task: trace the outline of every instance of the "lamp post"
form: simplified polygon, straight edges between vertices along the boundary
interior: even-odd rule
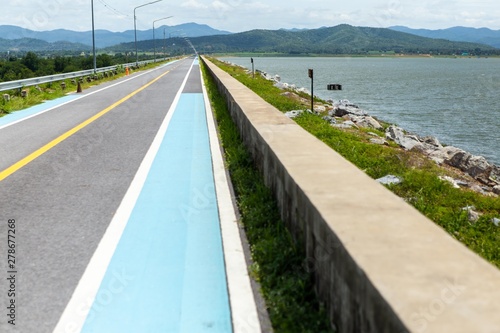
[[[198,53],[196,49],[189,39],[186,37],[184,37],[184,38],[186,42],[193,50],[195,54],[195,56],[198,56]]]
[[[97,71],[96,60],[96,53],[95,38],[95,34],[94,15],[94,2],[95,1],[91,0],[92,22],[92,32],[93,50],[93,63],[94,73],[95,75]]]
[[[164,47],[163,45],[164,51],[164,57],[166,61],[167,42],[166,44],[166,28],[164,28],[164,39],[163,43]],[[172,33],[169,33],[169,37],[170,35]]]
[[[162,1],[163,0],[157,0],[152,2],[151,2],[138,6],[134,8],[134,27],[135,41],[136,59],[136,66],[138,66],[138,55],[137,42],[137,38],[136,19],[136,9],[152,4]]]
[[[167,43],[166,42],[166,27],[164,30],[164,42],[165,58],[166,58]],[[176,31],[169,32],[169,42],[171,41],[172,35],[173,34],[182,30],[174,30]]]
[[[153,34],[154,50],[154,62],[156,62],[156,49],[155,32],[155,22],[156,22],[167,19],[172,17],[174,16],[168,16],[170,17],[166,17],[156,20],[153,21]]]

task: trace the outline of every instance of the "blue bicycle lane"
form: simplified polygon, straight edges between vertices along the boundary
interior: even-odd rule
[[[233,332],[218,211],[204,102],[198,65],[193,67],[185,88],[179,99],[163,139],[149,171],[143,186],[117,245],[84,323],[80,332]]]

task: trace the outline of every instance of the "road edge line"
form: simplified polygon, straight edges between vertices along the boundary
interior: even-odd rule
[[[249,273],[246,261],[239,229],[238,222],[229,186],[229,180],[227,176],[211,106],[203,79],[202,73],[202,89],[204,97],[206,114],[209,133],[209,137],[212,160],[212,165],[217,198],[226,270],[226,276],[230,303],[233,328],[233,333],[238,333],[261,332],[262,331],[255,298],[251,284]]]

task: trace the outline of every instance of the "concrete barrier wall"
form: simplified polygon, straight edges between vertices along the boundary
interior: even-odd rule
[[[229,75],[205,59],[207,65],[218,85],[220,91],[226,98],[232,116],[259,169],[263,172],[266,184],[272,189],[278,202],[282,217],[295,237],[304,242],[308,258],[304,268],[314,272],[317,292],[327,306],[332,324],[340,332],[500,332],[500,271],[469,250],[401,199],[369,177],[330,148],[311,135]]]

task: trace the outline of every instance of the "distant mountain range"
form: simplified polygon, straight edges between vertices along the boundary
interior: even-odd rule
[[[424,37],[432,38],[445,39],[453,41],[457,41],[479,43],[489,45],[500,49],[500,30],[493,30],[486,28],[480,28],[454,27],[446,29],[437,30],[421,29],[413,29],[403,26],[395,26],[388,28],[393,30],[412,34]]]
[[[61,29],[49,31],[34,31],[16,26],[6,25],[0,25],[0,38],[7,40],[15,40],[28,38],[41,40],[50,43],[54,43],[62,41],[92,46],[92,31],[81,32]],[[206,25],[202,25],[194,23],[188,23],[174,26],[161,26],[155,28],[156,39],[162,39],[165,33],[165,37],[174,36],[193,37],[230,34],[230,32],[214,29]],[[102,48],[122,43],[130,42],[134,41],[134,30],[129,30],[122,32],[113,32],[106,30],[95,30],[96,48]],[[143,40],[153,39],[153,29],[143,31],[137,31],[137,40]]]
[[[408,53],[415,54],[456,54],[461,55],[465,53],[479,55],[500,54],[500,50],[484,44],[450,41],[442,39],[433,39],[383,28],[356,27],[345,24],[333,27],[298,31],[274,30],[255,30],[227,35],[221,35],[198,37],[189,39],[199,53],[235,53],[242,52],[279,53],[291,55],[332,54]],[[117,52],[124,52],[133,51],[134,43],[127,43],[114,46],[108,49]],[[139,46],[141,50],[153,51],[153,41],[142,41]],[[179,40],[175,43],[182,44],[183,40]]]
[[[468,54],[483,55],[500,54],[500,49],[486,44],[431,38],[416,34],[432,34],[430,30],[414,30],[402,27],[384,28],[356,27],[344,24],[333,27],[305,30],[294,29],[290,30],[255,30],[234,34],[194,23],[189,23],[176,26],[162,26],[155,29],[157,41],[172,36],[169,52],[178,53],[189,52],[190,45],[182,38],[187,37],[200,53],[223,53],[246,52],[279,53],[293,55],[322,54],[360,54],[381,53]],[[79,32],[64,30],[37,32],[13,26],[0,26],[0,51],[47,51],[56,50],[89,51],[91,44],[91,32]],[[135,51],[134,38],[134,31],[116,32],[96,30],[96,45],[101,51],[124,52]],[[447,39],[473,38],[491,42],[496,32],[488,29],[452,28],[447,31]],[[140,51],[152,51],[154,46],[152,29],[147,31],[138,31],[138,47]],[[156,47],[166,46],[167,43],[156,42]]]

